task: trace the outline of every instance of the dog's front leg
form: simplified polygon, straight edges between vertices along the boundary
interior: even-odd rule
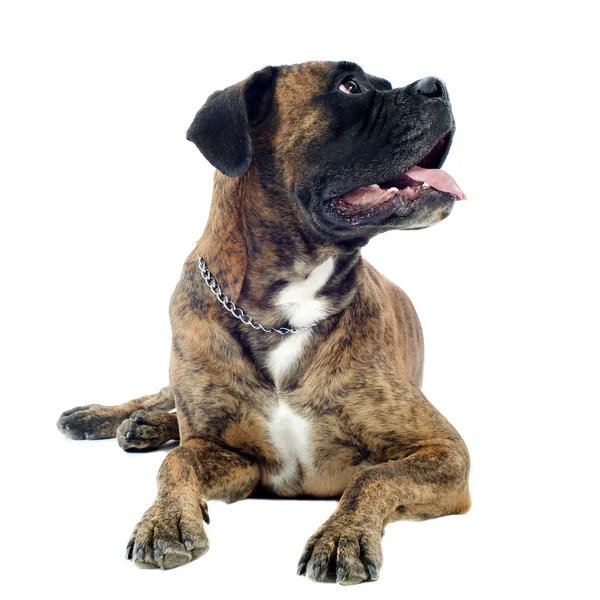
[[[422,447],[408,457],[369,467],[355,475],[351,482],[344,492],[334,513],[308,541],[298,566],[298,573],[317,581],[336,581],[343,584],[350,584],[377,579],[382,562],[381,538],[386,522],[401,518],[424,519],[450,514],[466,512],[470,505],[467,483],[469,464],[468,451],[459,437],[457,440]]]
[[[137,525],[129,542],[126,555],[139,567],[168,569],[179,566],[197,558],[205,553],[209,546],[203,523],[209,521],[206,500],[216,499],[233,502],[247,497],[260,481],[259,465],[251,459],[224,448],[214,443],[196,438],[187,440],[168,454],[160,468],[157,480],[158,492],[156,500]]]

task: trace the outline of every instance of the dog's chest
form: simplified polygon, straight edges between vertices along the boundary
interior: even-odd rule
[[[279,396],[278,406],[268,418],[268,432],[271,443],[276,448],[279,460],[277,469],[269,474],[265,483],[279,493],[301,493],[302,481],[301,475],[303,471],[310,468],[312,443],[310,421],[288,405],[283,396]],[[326,298],[319,296],[319,292],[330,278],[334,268],[333,259],[328,259],[312,271],[306,279],[290,283],[280,291],[276,299],[277,305],[293,327],[299,328],[308,326],[321,320],[329,314],[331,308]],[[297,366],[298,362],[309,349],[312,335],[311,329],[284,336],[276,347],[269,353],[267,365],[277,390],[288,373]]]

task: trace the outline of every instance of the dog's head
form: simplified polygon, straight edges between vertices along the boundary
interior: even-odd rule
[[[432,225],[450,214],[454,201],[465,196],[449,175],[439,169],[448,153],[454,132],[454,121],[446,87],[439,79],[428,77],[401,88],[393,88],[387,80],[367,74],[356,64],[345,62],[312,62],[291,66],[267,67],[240,83],[212,94],[197,114],[186,135],[213,165],[228,177],[242,177],[249,169],[256,168],[262,186],[272,203],[285,203],[317,237],[334,242],[363,244],[375,234],[391,229],[417,229]]]

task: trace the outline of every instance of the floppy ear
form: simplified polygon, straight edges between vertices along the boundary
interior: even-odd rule
[[[251,129],[262,121],[269,112],[272,101],[277,68],[273,67],[265,67],[242,82],[211,94],[204,105],[197,113],[187,132],[187,139],[194,142],[206,159],[216,168],[228,177],[237,177],[243,175],[250,166],[252,158],[252,148]]]

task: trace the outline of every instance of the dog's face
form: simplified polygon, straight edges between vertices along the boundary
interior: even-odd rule
[[[243,82],[212,95],[197,115],[188,132],[188,138],[195,142],[209,161],[224,174],[233,177],[241,176],[254,165],[259,171],[261,183],[273,203],[284,202],[299,214],[303,223],[320,238],[332,241],[364,243],[375,234],[391,229],[415,229],[429,226],[449,215],[455,199],[465,197],[451,177],[439,169],[448,153],[454,131],[454,121],[446,88],[440,80],[427,78],[395,90],[388,81],[369,75],[353,63],[312,62],[282,67],[269,67],[256,73]]]

